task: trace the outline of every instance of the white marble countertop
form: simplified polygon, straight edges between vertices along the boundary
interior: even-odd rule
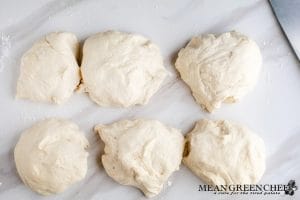
[[[187,132],[193,127],[196,120],[203,118],[234,120],[248,126],[255,131],[265,140],[267,151],[267,169],[260,183],[280,183],[285,184],[291,179],[295,179],[300,186],[300,66],[277,23],[267,1],[228,0],[224,1],[194,0],[181,1],[163,0],[131,0],[127,1],[105,0],[29,0],[25,1],[11,0],[2,0],[0,8],[0,193],[0,199],[104,199],[145,199],[140,191],[132,187],[120,185],[107,176],[99,161],[102,146],[97,135],[91,130],[96,123],[107,123],[126,118],[144,117],[156,119]],[[76,94],[63,106],[50,105],[15,99],[16,82],[19,72],[20,56],[40,37],[52,31],[70,31],[75,33],[82,41],[91,34],[109,29],[140,33],[147,36],[160,46],[166,66],[173,76],[166,80],[160,90],[153,97],[148,105],[134,107],[127,109],[112,109],[97,107],[86,95]],[[237,104],[226,105],[212,114],[205,113],[195,102],[186,85],[178,78],[173,65],[174,58],[180,48],[184,46],[191,36],[203,33],[218,33],[235,29],[256,40],[261,49],[264,59],[262,72],[256,88]],[[88,173],[85,179],[61,194],[48,197],[43,197],[33,192],[23,184],[17,174],[13,158],[13,150],[21,132],[38,120],[53,116],[68,118],[76,122],[85,133],[91,144]],[[204,183],[182,165],[180,170],[171,177],[172,185],[166,188],[156,199],[229,199],[299,199],[300,195],[299,189],[294,196],[273,195],[265,196],[217,196],[207,192],[198,192],[198,185]]]

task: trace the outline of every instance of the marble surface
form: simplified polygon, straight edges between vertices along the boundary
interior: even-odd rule
[[[267,1],[228,0],[224,1],[194,0],[181,1],[163,0],[131,0],[127,1],[105,0],[29,0],[25,1],[11,0],[2,0],[0,8],[0,193],[0,199],[129,199],[145,199],[140,191],[132,187],[120,185],[107,176],[99,160],[103,147],[99,137],[91,130],[96,123],[109,123],[120,119],[140,117],[158,119],[165,123],[180,129],[185,133],[191,130],[197,120],[204,118],[233,120],[246,125],[258,133],[265,140],[267,151],[267,169],[260,183],[280,183],[285,184],[291,179],[295,179],[299,187],[300,185],[300,66],[277,23]],[[65,104],[61,106],[51,105],[15,99],[16,83],[19,72],[20,57],[35,41],[47,33],[54,31],[70,31],[75,33],[81,41],[94,33],[110,29],[140,33],[150,38],[160,46],[166,67],[173,74],[164,83],[162,87],[146,106],[138,106],[126,109],[113,109],[97,107],[86,95],[76,94]],[[264,61],[262,73],[256,88],[237,104],[226,105],[212,114],[205,113],[195,102],[188,88],[178,77],[173,64],[179,49],[184,46],[191,36],[203,33],[218,33],[231,30],[237,30],[246,34],[256,40],[261,49]],[[68,118],[76,122],[85,133],[91,144],[87,175],[85,179],[61,194],[48,197],[43,197],[33,192],[22,183],[16,171],[13,158],[13,149],[22,131],[41,119],[54,116]],[[198,185],[204,183],[182,165],[181,169],[170,178],[171,183],[156,199],[263,199],[300,199],[300,190],[292,197],[282,195],[264,196],[217,196],[210,193],[197,191]]]

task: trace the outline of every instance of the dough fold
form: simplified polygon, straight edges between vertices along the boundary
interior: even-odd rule
[[[102,163],[108,175],[121,184],[134,186],[140,189],[148,197],[153,197],[162,191],[163,185],[174,171],[178,170],[181,162],[184,145],[184,138],[179,130],[166,126],[159,122],[154,120],[137,119],[135,120],[124,120],[108,125],[98,125],[94,128],[99,134],[105,144],[104,155],[102,155]]]
[[[81,180],[85,177],[87,170],[87,160],[88,154],[86,150],[89,144],[83,133],[79,129],[77,125],[69,121],[55,118],[50,118],[39,122],[23,132],[14,150],[14,157],[17,170],[23,182],[34,191],[40,194],[45,195],[60,193],[67,189],[71,185]]]
[[[224,120],[218,120],[214,121],[208,120],[201,120],[196,123],[194,128],[186,137],[186,151],[182,162],[195,173],[199,177],[208,184],[220,185],[239,184],[256,184],[261,178],[265,170],[265,147],[262,139],[247,128],[243,126]]]
[[[73,92],[80,83],[80,74],[77,62],[79,51],[79,44],[75,35],[71,33],[61,32],[56,33],[50,33],[36,43],[22,56],[19,77],[17,84],[17,92],[16,97],[36,101],[61,104],[67,101],[73,93]]]
[[[83,79],[83,85],[80,86],[89,94],[90,98],[100,106],[109,107],[127,107],[135,105],[145,105],[153,95],[159,88],[167,74],[159,48],[149,40],[142,36],[128,33],[113,31],[108,31],[93,35],[85,41],[83,49],[83,58],[81,66],[81,71]]]
[[[246,36],[234,31],[225,33],[218,36],[210,34],[193,37],[186,47],[180,50],[175,65],[185,83],[189,86],[196,101],[206,110],[211,112],[215,109],[220,107],[222,102],[229,103],[233,103],[237,101],[251,90],[255,85],[258,79],[261,68],[262,58],[259,48],[255,42]]]

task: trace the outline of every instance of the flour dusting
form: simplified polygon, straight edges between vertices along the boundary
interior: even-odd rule
[[[11,43],[10,36],[8,35],[3,34],[5,33],[0,33],[0,72],[2,72],[4,68],[5,62],[9,55],[9,51],[11,47]]]

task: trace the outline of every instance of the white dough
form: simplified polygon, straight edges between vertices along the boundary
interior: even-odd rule
[[[80,82],[80,76],[79,67],[76,60],[79,52],[79,44],[75,35],[71,33],[59,32],[61,33],[50,33],[33,45],[23,56],[21,60],[20,73],[19,79],[17,85],[17,97],[20,98],[29,99],[35,101],[48,102],[60,104],[68,100]]]
[[[85,177],[87,170],[87,161],[88,153],[85,151],[89,144],[85,137],[76,124],[66,120],[51,118],[37,123],[30,128],[23,132],[14,150],[14,156],[17,170],[23,182],[33,190],[42,195],[48,195],[62,192],[72,184],[81,180]]]
[[[180,131],[178,130],[164,125],[158,121],[152,120],[139,119],[131,121],[124,120],[108,125],[98,125],[94,128],[99,134],[105,145],[104,154],[102,157],[102,163],[108,175],[121,184],[134,186],[142,190],[147,197],[152,197],[158,194],[162,189],[164,184],[172,173],[178,169],[182,159],[182,155],[184,147],[184,138]]]
[[[159,88],[167,74],[159,48],[149,40],[143,36],[114,31],[109,31],[107,32],[99,33],[90,37],[85,41],[83,49],[83,58],[81,66],[81,71],[83,79],[83,87],[86,92],[88,92],[91,99],[101,106],[110,107],[127,107],[138,104],[142,105],[147,104],[150,98]]]
[[[183,160],[184,164],[188,167],[207,184],[221,185],[238,184],[255,184],[260,180],[265,170],[265,147],[262,139],[247,128],[243,126],[230,122],[221,120],[216,121],[202,120],[197,122],[195,127],[191,132],[187,134],[187,148]]]
[[[219,108],[222,102],[233,103],[237,101],[254,87],[258,79],[260,70],[261,70],[262,58],[259,48],[256,43],[244,35],[237,32],[232,31],[217,36],[210,34],[194,37],[185,48],[181,49],[178,55],[175,65],[180,73],[181,77],[191,89],[196,101],[203,107],[210,112],[217,108]]]

